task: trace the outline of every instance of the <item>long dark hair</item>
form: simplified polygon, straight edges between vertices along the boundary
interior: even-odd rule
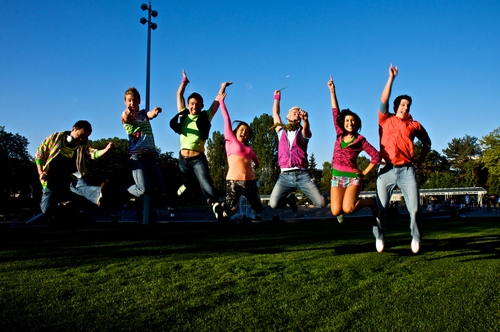
[[[357,136],[362,127],[362,123],[360,117],[349,109],[343,109],[339,114],[336,119],[338,125],[342,130],[342,134],[343,136],[347,134],[348,133],[345,128],[344,124],[346,116],[353,116],[355,121],[355,129],[353,133],[354,136]]]
[[[249,129],[249,136],[248,140],[245,144],[245,145],[249,145],[248,141],[249,141],[252,139],[253,135],[251,127],[245,122],[244,121],[236,120],[234,121],[233,122],[233,127],[236,123],[237,124],[234,130],[233,129],[233,133],[235,136],[236,137],[237,130],[243,125],[248,127]]]

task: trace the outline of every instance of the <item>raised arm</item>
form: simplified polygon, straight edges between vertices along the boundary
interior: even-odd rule
[[[330,74],[330,79],[327,84],[328,88],[329,88],[330,92],[332,111],[332,116],[335,130],[336,130],[337,135],[343,132],[342,127],[341,129],[337,122],[337,118],[340,112],[339,109],[338,102],[336,94],[335,86],[331,75]]]
[[[335,86],[331,75],[330,74],[330,78],[327,84],[328,87],[330,91],[331,103],[332,109],[334,108],[338,109],[338,102],[336,94]]]
[[[310,138],[312,137],[312,133],[310,129],[310,125],[308,119],[308,113],[305,111],[301,109],[300,111],[299,109],[299,117],[301,118],[302,122],[302,133],[304,137],[309,139]]]
[[[225,95],[225,88],[234,83],[232,82],[224,82],[220,85],[220,89],[216,98],[213,102],[210,108],[212,115],[212,116],[216,114],[217,111],[219,106],[219,102],[218,100],[219,96],[224,95]]]
[[[225,104],[225,99],[226,93],[222,93],[224,94],[219,94],[217,97],[217,101],[219,102],[221,110],[221,112],[224,122],[224,135],[226,139],[231,138],[229,137],[234,136],[232,130],[230,117]]]
[[[391,93],[393,82],[398,73],[398,69],[397,67],[393,67],[392,63],[389,68],[389,77],[383,90],[381,97],[381,103],[386,104],[388,103]],[[379,110],[384,113],[388,110]]]
[[[185,107],[184,91],[189,81],[186,74],[184,70],[182,70],[182,73],[183,77],[177,92],[177,106],[178,112],[182,112],[182,111]]]
[[[280,90],[276,90],[274,93],[274,101],[272,113],[273,115],[273,120],[274,124],[282,124],[281,118],[280,115],[280,106],[281,92]],[[275,128],[275,129],[277,133],[280,129],[280,126]]]

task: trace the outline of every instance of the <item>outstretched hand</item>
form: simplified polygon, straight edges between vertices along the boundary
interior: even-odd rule
[[[183,68],[182,71],[183,81],[186,81],[184,82],[190,83],[189,78],[188,80],[187,75],[185,71],[184,70]]]
[[[216,98],[216,102],[217,101],[219,96],[224,94],[225,96],[225,91],[226,87],[227,87],[233,84],[232,80],[231,82],[225,82],[221,83],[219,92]]]
[[[301,120],[305,122],[308,121],[308,113],[305,111],[301,109],[300,109],[298,113],[299,116]]]
[[[389,76],[393,78],[395,78],[397,76],[398,72],[398,67],[395,67],[391,64],[389,68]]]
[[[333,92],[335,90],[335,86],[333,80],[332,75],[330,75],[330,78],[328,82],[327,81],[327,86],[328,86],[331,92]]]
[[[153,112],[155,117],[159,115],[158,114],[162,112],[162,108],[160,107],[156,107],[151,111]]]

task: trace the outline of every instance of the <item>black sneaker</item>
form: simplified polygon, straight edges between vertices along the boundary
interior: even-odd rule
[[[290,207],[294,213],[296,212],[298,208],[295,195],[292,193],[288,195],[286,201],[287,199],[287,203]]]

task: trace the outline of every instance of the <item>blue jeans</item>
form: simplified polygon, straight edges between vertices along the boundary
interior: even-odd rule
[[[84,197],[94,204],[98,203],[100,191],[100,186],[91,186],[82,178],[78,178],[70,179],[68,176],[68,179],[58,179],[54,181],[48,180],[47,187],[42,190],[42,198],[40,206],[43,213],[52,213],[58,203],[69,200],[71,197],[70,191]]]
[[[312,200],[315,206],[324,207],[327,205],[324,197],[317,185],[312,180],[310,173],[306,170],[296,170],[292,171],[281,172],[279,178],[272,191],[269,203],[272,208],[280,208],[286,206],[286,199],[289,194],[297,190],[301,191]]]
[[[165,191],[163,180],[154,155],[152,154],[144,154],[140,155],[131,155],[128,162],[129,166],[132,170],[132,174],[135,182],[135,184],[129,187],[127,190],[130,194],[136,197],[140,197],[146,193],[150,193],[153,188],[157,188],[163,195]]]
[[[397,185],[401,189],[410,217],[410,229],[413,240],[421,241],[421,216],[419,208],[419,194],[418,185],[415,173],[415,168],[411,166],[395,167],[392,165],[387,164],[380,167],[377,182],[377,196],[380,207],[380,214],[376,224],[373,228],[373,233],[377,239],[383,239],[386,232],[386,226],[387,210],[390,204],[390,199],[394,189]]]
[[[205,154],[200,154],[194,157],[184,157],[180,154],[178,161],[180,170],[188,176],[192,176],[193,172],[200,185],[202,191],[208,203],[212,204],[219,201],[216,191],[214,188],[212,180],[210,176],[207,159]]]

